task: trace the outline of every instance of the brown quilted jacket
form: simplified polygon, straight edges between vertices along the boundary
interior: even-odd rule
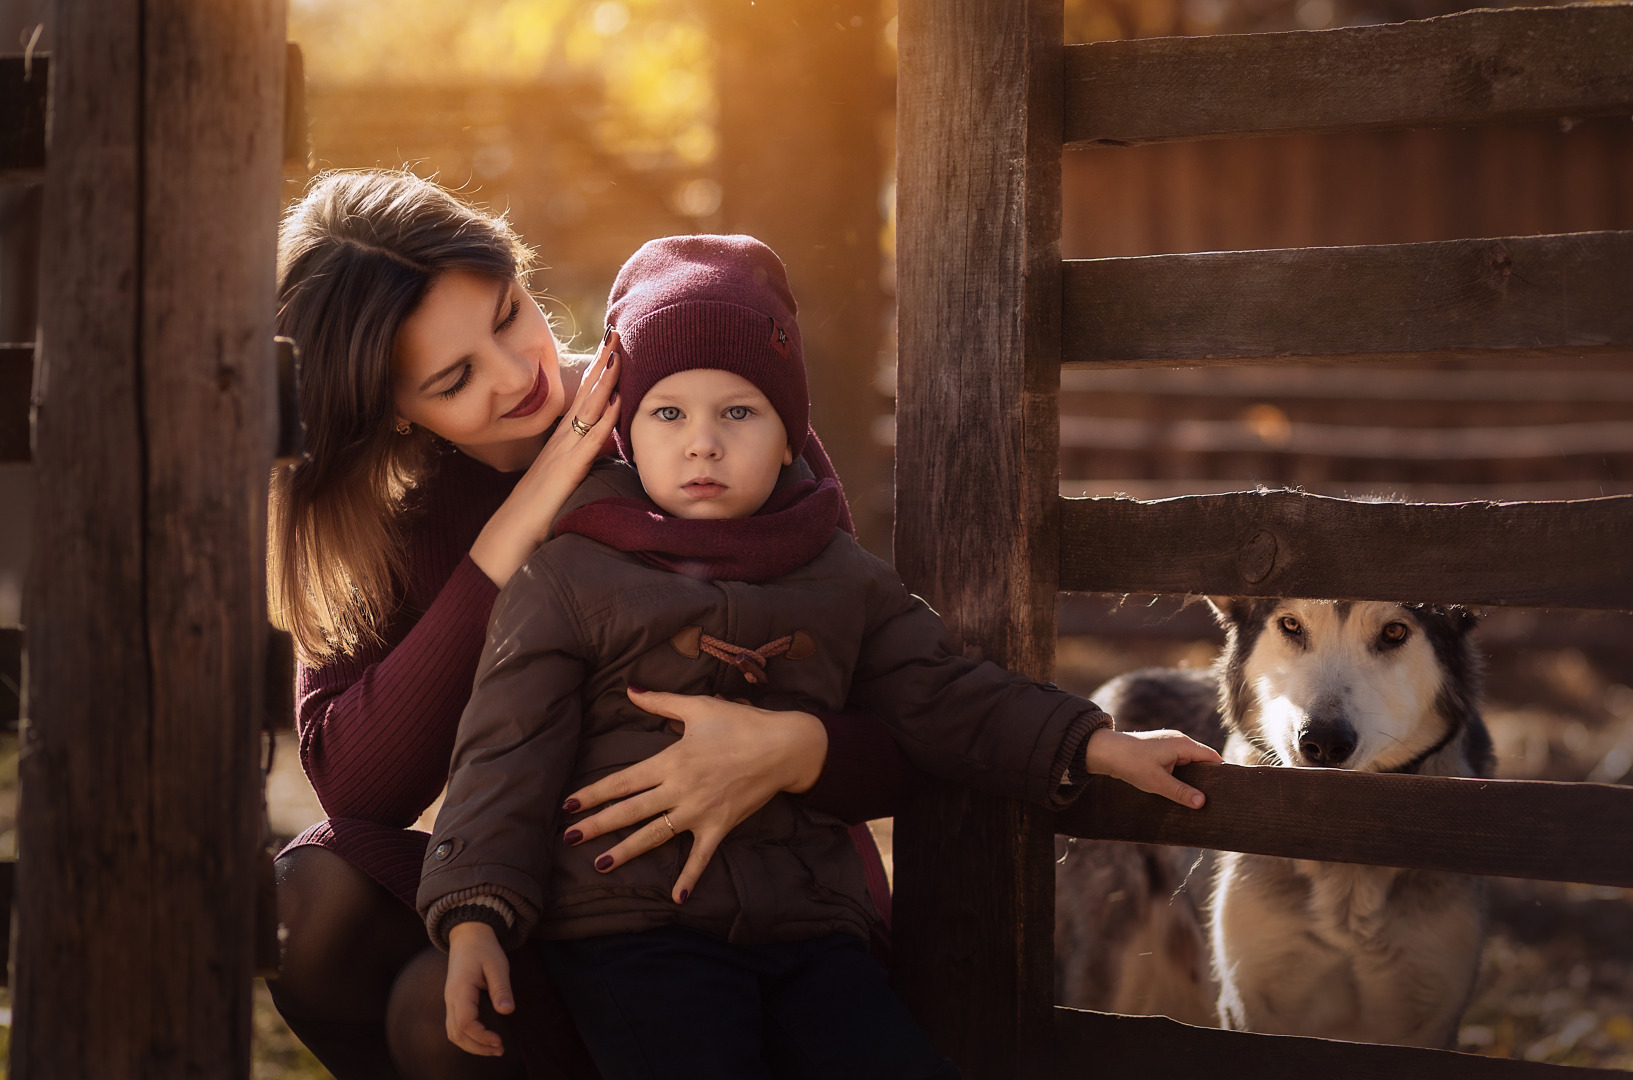
[[[625,687],[742,698],[769,710],[835,710],[853,702],[885,722],[912,763],[930,773],[1009,797],[1057,807],[1069,796],[1061,782],[1088,733],[1108,720],[1092,703],[955,653],[939,616],[905,589],[893,569],[837,530],[824,552],[794,572],[765,584],[699,580],[659,569],[580,535],[563,535],[542,546],[506,585],[495,604],[471,699],[460,722],[447,797],[426,857],[417,903],[435,942],[447,947],[442,915],[474,902],[501,912],[510,931],[500,938],[509,949],[531,936],[560,940],[684,924],[743,944],[803,939],[839,930],[865,935],[874,916],[858,859],[843,823],[790,796],[779,796],[729,834],[683,906],[669,896],[689,849],[690,833],[605,874],[592,861],[631,830],[571,848],[561,838],[575,818],[558,810],[564,794],[664,749],[678,738],[627,700]],[[791,634],[801,645],[766,662],[764,685],[751,685],[738,668],[696,648],[701,633],[751,649]],[[602,497],[640,494],[638,480],[626,465],[599,463],[565,509]]]

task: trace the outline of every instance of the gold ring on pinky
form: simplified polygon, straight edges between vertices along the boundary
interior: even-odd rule
[[[676,835],[677,831],[670,820],[668,812],[664,811],[661,815],[665,825],[667,825],[670,830],[672,836]]]
[[[575,433],[581,437],[588,435],[592,428],[584,423],[576,416],[571,419],[571,428]]]

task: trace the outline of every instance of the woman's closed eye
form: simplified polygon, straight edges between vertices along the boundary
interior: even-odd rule
[[[436,396],[449,400],[459,393],[470,381],[472,374],[472,366],[467,363],[463,365],[458,379],[446,389],[438,392]]]
[[[497,334],[507,329],[517,320],[521,307],[521,301],[513,296],[509,305],[508,312],[497,325],[494,332]]]

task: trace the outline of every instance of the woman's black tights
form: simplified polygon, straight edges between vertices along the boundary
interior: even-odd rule
[[[594,1077],[581,1046],[531,950],[516,954],[513,973],[518,1012],[501,1018],[484,1005],[483,1021],[502,1035],[507,1051],[501,1059],[466,1054],[446,1039],[442,994],[447,958],[428,943],[420,918],[376,882],[330,851],[312,845],[285,852],[276,862],[279,916],[286,931],[279,976],[268,983],[274,1001],[289,1027],[338,1080],[522,1080]]]

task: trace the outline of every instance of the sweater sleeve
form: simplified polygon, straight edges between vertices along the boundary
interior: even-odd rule
[[[297,722],[302,765],[325,811],[332,817],[360,818],[395,827],[408,827],[437,796],[446,780],[459,717],[468,697],[485,636],[486,625],[498,589],[466,555],[424,613],[395,647],[382,647],[339,658],[319,668],[299,668]]]

